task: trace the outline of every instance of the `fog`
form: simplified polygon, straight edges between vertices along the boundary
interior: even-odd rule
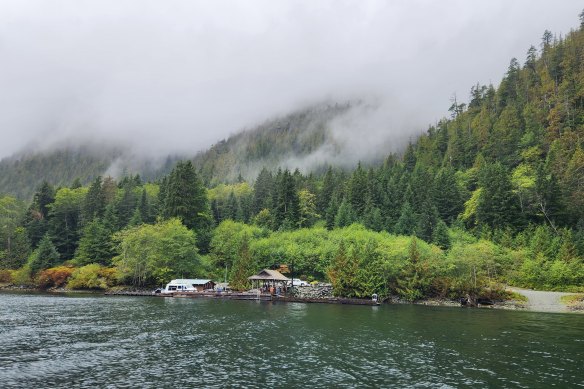
[[[323,101],[363,100],[372,108],[355,110],[331,124],[336,137],[346,142],[357,157],[382,144],[400,144],[447,114],[452,95],[465,102],[472,84],[498,84],[512,56],[523,62],[530,44],[537,46],[545,28],[562,35],[579,25],[580,1],[359,1],[236,1],[56,0],[2,0],[0,10],[0,159],[25,148],[44,149],[66,144],[94,142],[130,145],[135,153],[157,157],[171,152],[193,154],[236,132],[272,117]]]

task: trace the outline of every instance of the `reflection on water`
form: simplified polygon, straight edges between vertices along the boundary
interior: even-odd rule
[[[64,296],[0,293],[0,386],[4,388],[21,387],[195,387],[299,387],[474,387],[584,387],[584,316],[574,315],[410,306],[386,306],[376,307],[235,301],[91,296]]]

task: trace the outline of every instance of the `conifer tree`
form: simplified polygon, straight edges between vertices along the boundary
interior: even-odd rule
[[[400,216],[398,220],[393,229],[397,235],[413,235],[416,231],[418,221],[408,201],[406,201],[402,207]]]
[[[86,222],[92,221],[94,217],[102,217],[105,210],[105,197],[102,191],[102,179],[99,175],[90,186],[86,194],[84,207],[83,214]]]
[[[272,173],[265,168],[263,168],[260,172],[258,176],[254,185],[254,189],[252,211],[254,215],[261,211],[263,209],[271,209],[272,206],[273,186],[274,185]]]
[[[448,229],[445,223],[441,220],[439,220],[433,232],[432,237],[432,243],[433,243],[444,250],[450,249],[451,245],[451,240],[448,233]]]
[[[75,264],[82,266],[93,263],[97,263],[103,265],[108,265],[113,255],[113,244],[110,233],[103,223],[101,219],[95,218],[84,227],[74,259]]]
[[[49,268],[57,265],[59,261],[59,255],[47,232],[41,240],[37,249],[33,254],[31,258],[30,265],[31,272],[34,274],[41,270]]]
[[[454,173],[453,168],[441,168],[436,176],[433,194],[433,203],[435,204],[439,217],[448,224],[452,223],[462,211],[463,207],[463,202]]]

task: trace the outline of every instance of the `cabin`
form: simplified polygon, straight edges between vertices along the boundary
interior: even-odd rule
[[[213,290],[216,283],[209,279],[175,279],[166,285],[166,287],[162,293],[183,292],[200,292],[208,290]]]
[[[285,291],[288,283],[291,280],[276,270],[264,269],[258,273],[248,278],[252,283],[253,287],[273,294],[279,291]]]

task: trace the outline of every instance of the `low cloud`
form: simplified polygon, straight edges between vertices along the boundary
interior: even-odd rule
[[[454,92],[464,101],[472,84],[498,82],[512,57],[522,59],[530,44],[536,45],[545,28],[563,34],[577,25],[581,2],[564,0],[552,6],[546,1],[418,1],[396,2],[374,1],[208,1],[78,0],[30,1],[4,0],[0,5],[0,112],[0,159],[28,146],[43,150],[68,143],[107,142],[130,148],[134,153],[150,157],[176,153],[192,154],[239,130],[316,102],[358,100],[366,102],[330,124],[334,137],[346,155],[339,157],[351,161],[363,159],[381,149],[391,151],[444,115]],[[334,146],[309,156],[315,162],[336,156]]]

